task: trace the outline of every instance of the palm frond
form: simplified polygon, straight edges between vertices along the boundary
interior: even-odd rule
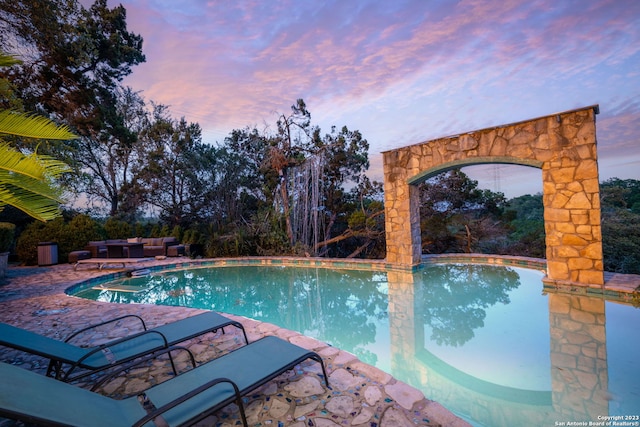
[[[62,203],[61,190],[55,183],[55,179],[70,169],[66,164],[51,157],[37,154],[26,155],[0,139],[0,211],[4,205],[14,206],[36,219],[46,221],[56,218],[60,215],[59,203]],[[5,134],[36,139],[67,140],[79,138],[66,126],[59,126],[47,118],[35,116],[9,110],[2,110],[0,114],[0,134]],[[0,50],[0,67],[6,67],[21,63],[18,59]]]
[[[0,207],[4,205],[10,205],[41,221],[47,221],[55,218],[60,215],[59,204],[64,202],[62,198],[62,190],[53,184],[55,178],[70,170],[66,164],[47,156],[37,155],[26,155],[4,143],[0,143]]]
[[[54,219],[60,215],[59,205],[62,200],[55,199],[51,199],[19,189],[15,189],[1,182],[0,187],[0,206],[5,205],[10,205],[24,212],[35,219],[42,221],[46,221]]]
[[[40,139],[67,140],[78,138],[75,134],[70,131],[68,127],[63,125],[58,126],[50,120],[44,117],[37,116],[6,110],[0,112],[0,133],[24,137]]]
[[[69,166],[60,161],[44,155],[26,155],[8,145],[0,141],[0,170],[22,175],[35,179],[42,180],[49,178],[56,178],[60,176],[64,173],[70,171]]]
[[[63,190],[58,186],[50,182],[50,180],[42,180],[36,179],[23,175],[9,173],[0,169],[0,186],[5,186],[5,188],[10,188],[13,193],[27,194],[31,194],[63,203],[62,196]]]

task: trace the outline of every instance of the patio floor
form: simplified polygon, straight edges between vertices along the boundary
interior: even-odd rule
[[[226,315],[243,323],[250,342],[268,335],[276,335],[302,347],[315,351],[323,357],[328,372],[331,389],[327,389],[315,374],[320,370],[316,362],[306,362],[270,382],[244,398],[248,421],[251,426],[298,427],[312,426],[321,427],[354,426],[381,427],[430,426],[469,426],[466,422],[455,416],[439,404],[429,400],[419,391],[376,368],[361,362],[353,355],[322,342],[274,325],[242,317]],[[202,312],[198,309],[149,305],[127,305],[103,303],[67,296],[63,291],[70,286],[96,276],[124,270],[119,268],[106,268],[101,271],[96,268],[81,267],[75,272],[71,264],[46,267],[9,267],[4,282],[0,281],[0,321],[62,340],[73,331],[85,326],[130,313],[142,316],[150,327],[166,323]],[[137,368],[126,375],[104,385],[98,392],[119,398],[133,394],[171,377],[168,360],[160,358],[147,366]],[[223,333],[208,334],[182,344],[195,354],[198,364],[217,357],[243,344],[243,339],[237,328],[229,327]],[[43,373],[47,365],[44,359],[0,346],[0,361]],[[229,427],[241,424],[236,405],[229,406],[196,425]],[[116,330],[99,330],[82,338],[84,343],[93,345],[128,334],[129,325],[123,324]],[[177,258],[151,261],[144,266],[176,263]],[[0,427],[23,425],[13,421],[0,419]],[[183,369],[187,363],[179,363]]]

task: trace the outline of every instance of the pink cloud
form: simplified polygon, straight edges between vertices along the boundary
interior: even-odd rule
[[[143,92],[147,99],[170,105],[172,113],[200,123],[204,130],[220,140],[233,129],[273,121],[276,112],[287,113],[295,98],[305,98],[314,117],[324,122],[362,130],[372,144],[371,153],[432,138],[491,126],[600,102],[639,96],[640,2],[594,1],[567,3],[548,0],[529,2],[516,1],[404,2],[329,1],[323,2],[275,1],[216,1],[164,2],[151,0],[125,1],[130,30],[142,34],[147,62],[136,68],[126,83]],[[618,117],[618,126],[607,125],[604,112],[599,119],[599,139],[615,147],[620,138],[608,137],[618,131],[621,139],[631,142],[632,118]]]

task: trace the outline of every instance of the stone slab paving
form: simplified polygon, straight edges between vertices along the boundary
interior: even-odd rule
[[[445,426],[461,427],[469,425],[436,402],[426,399],[422,392],[394,378],[389,374],[358,360],[354,355],[293,331],[243,317],[227,315],[244,325],[250,342],[268,335],[275,335],[322,355],[328,372],[330,388],[325,387],[320,366],[314,361],[304,362],[246,396],[244,402],[249,424],[253,426],[294,427],[332,427],[345,426],[366,427]],[[110,268],[103,270],[81,267],[76,272],[70,264],[46,267],[9,267],[5,281],[0,284],[0,321],[37,332],[58,339],[63,339],[77,329],[125,314],[139,314],[152,327],[199,313],[197,309],[148,305],[130,305],[103,303],[69,296],[63,293],[67,287],[96,276],[122,270]],[[167,357],[162,356],[102,385],[97,392],[117,398],[132,395],[173,376]],[[210,333],[182,344],[196,355],[197,364],[205,362],[243,345],[243,339],[237,328],[229,327],[224,332]],[[79,338],[78,345],[95,345],[137,331],[136,326],[124,321],[115,327],[94,331]],[[0,346],[0,361],[43,373],[47,365],[43,359]],[[232,404],[196,425],[227,427],[241,425],[237,408]],[[178,370],[190,369],[185,352],[176,355]],[[13,421],[0,419],[0,427],[23,425]],[[176,259],[153,261],[148,265],[176,263]],[[91,383],[82,383],[77,386],[90,387]]]

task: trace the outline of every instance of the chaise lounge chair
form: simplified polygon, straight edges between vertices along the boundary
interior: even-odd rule
[[[328,378],[320,355],[270,335],[155,386],[136,396],[116,400],[9,365],[0,362],[0,416],[45,425],[59,426],[64,425],[99,427],[104,426],[177,426],[190,425],[207,417],[216,411],[235,401],[239,407],[243,424],[247,426],[241,396],[257,388],[309,358],[321,364],[325,382],[328,388]]]
[[[0,322],[0,344],[49,359],[49,364],[46,375],[66,382],[70,382],[84,377],[134,360],[146,355],[151,355],[185,341],[209,332],[214,332],[227,326],[235,326],[241,329],[246,343],[248,343],[247,336],[242,324],[214,312],[207,312],[186,318],[148,330],[143,319],[136,315],[127,315],[81,329],[68,337],[64,342]],[[71,339],[88,330],[113,323],[128,318],[140,320],[143,331],[94,347],[84,348],[68,343]],[[169,351],[170,358],[175,373],[175,367]]]

